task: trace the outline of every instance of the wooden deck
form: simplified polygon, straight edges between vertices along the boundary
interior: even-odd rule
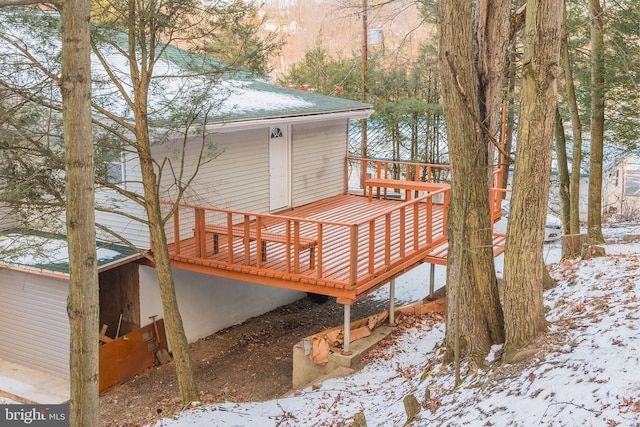
[[[239,280],[327,295],[336,297],[339,303],[349,305],[379,288],[394,278],[424,262],[435,264],[446,264],[447,249],[446,222],[450,188],[440,184],[436,190],[405,200],[385,198],[370,198],[361,194],[341,194],[277,214],[263,214],[192,205],[181,204],[174,214],[172,222],[166,227],[173,267]],[[504,236],[496,235],[494,239],[494,255],[502,252]],[[412,176],[418,176],[416,168]]]
[[[361,195],[346,194],[336,196],[303,206],[278,215],[271,215],[215,209],[199,206],[182,205],[174,216],[173,226],[169,231],[171,257],[175,267],[215,275],[333,296],[343,303],[354,302],[388,282],[392,278],[420,264],[429,251],[445,243],[446,216],[444,204],[433,203],[432,194],[407,201],[376,199],[370,202]],[[245,227],[247,234],[243,237],[227,237],[236,233],[216,236],[218,253],[214,253],[214,236],[205,230],[207,224],[228,225],[232,227]],[[276,233],[283,236],[284,243],[262,240],[256,230],[272,235]],[[308,240],[316,240],[314,259],[310,259]]]

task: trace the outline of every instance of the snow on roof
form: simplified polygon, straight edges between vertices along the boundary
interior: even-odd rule
[[[278,117],[320,115],[329,113],[350,111],[359,112],[371,110],[371,105],[345,99],[289,89],[270,84],[245,72],[220,75],[221,63],[212,58],[196,54],[171,45],[158,47],[157,51],[161,55],[155,66],[149,94],[149,113],[150,122],[165,126],[169,121],[183,120],[184,111],[199,112],[199,120],[213,122],[238,121]],[[59,15],[52,13],[18,12],[0,11],[0,32],[13,39],[55,74],[60,72],[60,63]],[[0,48],[0,75],[13,86],[26,86],[44,82],[50,89],[51,95],[43,95],[48,92],[37,89],[38,96],[51,96],[56,102],[61,98],[56,83],[47,78],[47,72],[29,67],[29,58],[9,43],[1,43]],[[92,99],[111,113],[129,120],[134,120],[130,105],[120,92],[97,55],[92,53]],[[108,37],[114,44],[97,43],[111,74],[128,97],[133,97],[133,87],[130,76],[129,59],[113,44],[126,47],[126,34],[110,31]],[[18,69],[16,73],[16,62],[22,62]]]
[[[8,268],[24,269],[65,275],[69,275],[69,265],[68,244],[65,236],[36,233],[31,234],[15,231],[0,234],[0,252],[3,257],[1,264]],[[143,256],[127,246],[107,242],[97,241],[96,246],[99,271],[104,271],[117,264],[134,260]]]

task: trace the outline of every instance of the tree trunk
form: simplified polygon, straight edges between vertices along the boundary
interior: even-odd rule
[[[451,170],[451,196],[448,223],[449,249],[447,275],[447,324],[446,339],[449,361],[454,355],[455,343],[462,343],[460,353],[469,355],[480,366],[491,345],[503,341],[502,317],[493,262],[491,227],[489,211],[489,187],[487,177],[491,167],[488,162],[487,143],[479,123],[480,109],[478,98],[478,78],[475,66],[473,21],[471,3],[464,0],[438,2],[438,13],[440,24],[440,61],[443,78],[443,91]]]
[[[514,107],[515,99],[516,63],[516,52],[515,41],[513,41],[508,58],[507,73],[507,113],[506,134],[504,140],[504,151],[508,154],[510,154],[512,150],[512,144],[514,129]],[[510,172],[512,161],[511,157],[505,157],[504,160],[503,171],[501,188],[506,189],[508,188]],[[503,191],[502,198],[506,199],[507,193]]]
[[[99,292],[98,283],[94,205],[94,157],[92,136],[89,20],[90,16],[90,2],[85,0],[68,0],[63,4],[61,16],[62,60],[61,89],[63,104],[63,116],[66,180],[66,219],[70,273],[67,309],[70,321],[70,426],[99,426],[98,373]]]
[[[569,235],[570,227],[570,178],[568,169],[566,145],[566,141],[562,119],[559,109],[556,107],[555,122],[555,135],[556,157],[558,172],[558,180],[560,204],[560,215],[565,233]]]
[[[165,324],[170,342],[183,404],[200,401],[200,395],[195,378],[189,347],[177,301],[165,230],[159,217],[160,210],[157,198],[152,210],[156,213],[151,213],[149,208],[147,211],[150,215],[150,225],[151,239],[153,243],[153,255],[163,308]]]
[[[158,177],[154,169],[154,161],[152,157],[148,118],[148,99],[150,83],[152,78],[151,60],[148,55],[139,64],[134,60],[137,56],[136,47],[136,38],[145,50],[147,43],[146,35],[142,38],[139,32],[136,2],[129,0],[129,46],[130,70],[134,93],[133,113],[135,118],[136,148],[140,163],[143,189],[152,249],[152,257],[160,290],[168,339],[171,345],[182,401],[184,405],[201,400],[196,382],[187,340],[178,306],[163,217],[161,211]],[[156,33],[150,39],[155,40]]]
[[[605,243],[601,227],[602,217],[603,140],[604,136],[605,78],[603,26],[603,12],[598,0],[589,0],[589,9],[591,17],[591,82],[592,86],[591,107],[591,140],[589,174],[588,207],[588,234],[591,244]]]
[[[511,2],[502,0],[481,0],[477,2],[476,15],[476,31],[478,58],[476,62],[478,64],[480,113],[481,119],[487,129],[490,136],[496,140],[501,123],[501,112],[504,96],[504,83],[508,58],[510,35],[510,18]],[[493,141],[487,138],[489,164],[493,165],[496,150]],[[494,171],[490,170],[490,174]]]
[[[562,3],[552,0],[532,0],[527,4],[524,44],[522,95],[513,189],[507,233],[504,276],[505,280],[504,312],[505,316],[505,360],[510,361],[518,350],[529,344],[532,339],[546,331],[543,301],[543,283],[545,266],[543,260],[544,228],[546,220],[557,92],[556,79],[560,69],[560,45],[562,13]]]
[[[165,324],[173,355],[182,401],[184,405],[201,400],[194,373],[187,339],[178,306],[164,223],[161,212],[159,192],[159,185],[152,160],[150,142],[145,114],[140,113],[146,110],[146,103],[137,100],[135,113],[138,136],[137,140],[144,192],[145,205],[147,214],[153,255],[152,256],[159,286],[164,314]]]
[[[580,234],[580,187],[581,173],[582,151],[582,125],[579,113],[577,102],[572,67],[568,47],[568,33],[566,25],[566,0],[563,6],[563,20],[561,50],[562,62],[567,88],[567,101],[571,115],[573,142],[572,165],[571,169],[570,190],[570,224],[569,228],[565,230],[565,234]]]

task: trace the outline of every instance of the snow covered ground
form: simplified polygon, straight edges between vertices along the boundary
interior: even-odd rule
[[[403,398],[412,393],[423,407],[410,425],[422,426],[640,426],[640,273],[640,243],[619,243],[623,236],[640,234],[640,225],[602,229],[609,244],[605,245],[607,257],[588,260],[560,261],[560,242],[546,245],[545,257],[559,286],[544,293],[550,332],[536,344],[536,354],[517,364],[501,366],[499,362],[500,346],[495,346],[488,359],[487,369],[476,372],[463,372],[462,384],[455,388],[452,368],[441,364],[441,346],[444,335],[444,324],[436,319],[426,319],[407,327],[393,344],[377,351],[377,357],[360,371],[350,376],[325,381],[319,389],[306,388],[294,396],[263,402],[214,404],[187,410],[175,418],[161,420],[156,426],[176,427],[189,426],[331,426],[350,425],[356,413],[364,414],[368,426],[403,426],[407,420]],[[396,296],[400,304],[422,299],[428,292],[428,265],[412,271],[396,281]],[[436,285],[444,283],[444,268],[436,269]],[[375,298],[388,298],[388,290],[383,288]],[[502,257],[496,263],[498,275],[502,274]]]

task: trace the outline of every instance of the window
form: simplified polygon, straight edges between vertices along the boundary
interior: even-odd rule
[[[124,162],[121,156],[117,156],[107,163],[107,181],[110,183],[122,183],[124,174],[123,173]]]
[[[124,179],[124,158],[121,150],[118,146],[96,145],[96,174],[104,180],[112,184],[122,184]]]

